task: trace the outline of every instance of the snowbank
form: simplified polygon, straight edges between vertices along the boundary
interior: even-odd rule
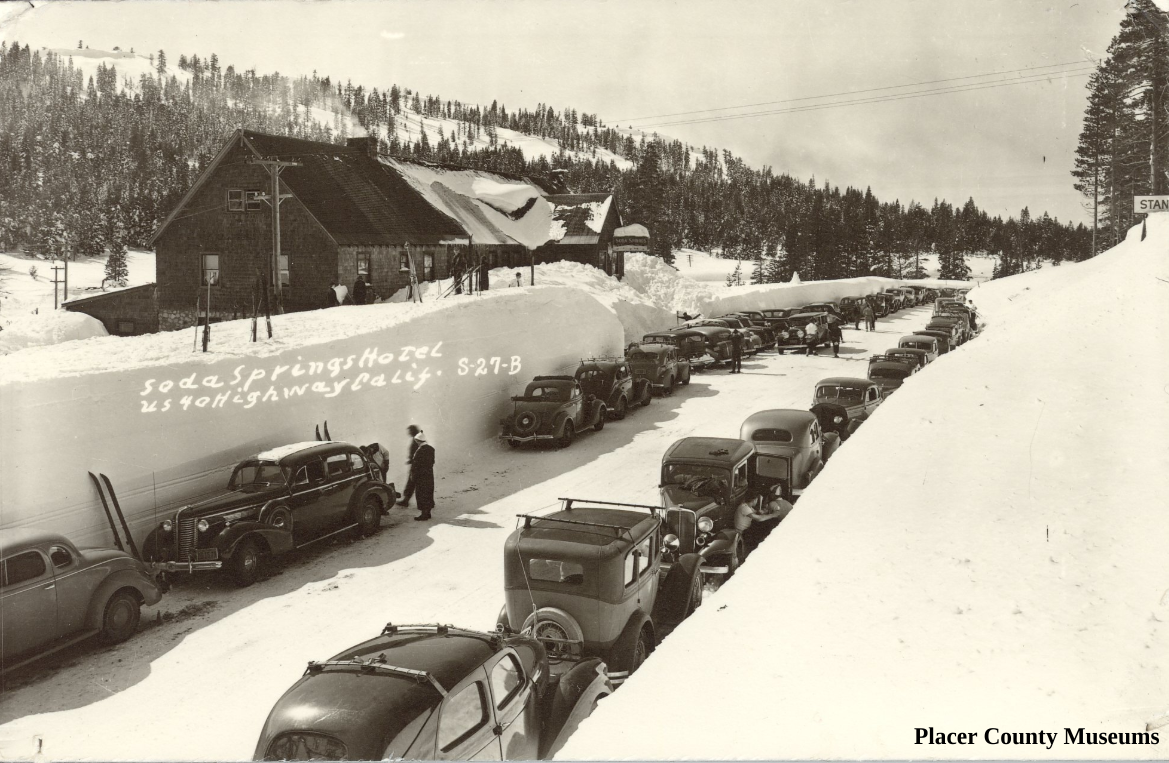
[[[0,335],[0,355],[35,346],[50,345],[72,340],[78,340],[109,335],[104,326],[98,319],[84,314],[58,311],[42,314],[21,316],[6,325]]]
[[[494,437],[506,403],[534,374],[572,371],[581,357],[619,352],[623,341],[621,325],[611,312],[580,290],[541,287],[419,304],[351,306],[274,317],[274,339],[251,344],[248,320],[214,324],[210,354],[192,352],[193,329],[138,337],[103,337],[80,343],[28,349],[0,359],[0,418],[6,430],[0,441],[0,527],[38,524],[67,534],[77,542],[109,542],[104,518],[85,471],[105,472],[112,478],[126,512],[139,534],[160,518],[158,507],[222,485],[224,469],[250,453],[313,437],[314,426],[327,420],[333,437],[357,443],[396,443],[409,422],[424,426],[446,469],[465,460],[474,444]]]
[[[1094,260],[996,281],[978,288],[974,300],[993,321],[980,338],[910,379],[838,453],[788,517],[733,579],[667,640],[633,678],[599,708],[562,751],[563,758],[1036,758],[1048,750],[987,743],[984,730],[1057,732],[1053,758],[1164,757],[1157,746],[1068,745],[1064,729],[1110,732],[1169,732],[1169,676],[1162,656],[1169,652],[1169,525],[1164,518],[1164,496],[1169,493],[1169,456],[1162,433],[1169,430],[1168,359],[1162,350],[1169,331],[1169,215],[1150,217],[1147,241],[1136,236]],[[915,728],[932,726],[939,731],[977,731],[973,746],[915,746]],[[694,678],[697,664],[722,687],[715,702]]]

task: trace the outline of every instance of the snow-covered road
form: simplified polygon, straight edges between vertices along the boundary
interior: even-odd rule
[[[179,586],[143,618],[152,622],[135,638],[117,648],[78,648],[51,667],[14,680],[0,699],[0,759],[29,758],[37,735],[44,738],[44,753],[52,759],[159,760],[249,759],[260,727],[273,702],[300,675],[307,660],[322,659],[379,631],[386,622],[448,622],[471,627],[492,628],[502,600],[501,552],[506,535],[514,528],[515,514],[553,505],[560,496],[657,503],[657,472],[662,454],[675,439],[696,434],[735,437],[743,419],[755,410],[774,407],[809,408],[814,383],[825,376],[865,376],[867,358],[928,321],[929,309],[922,307],[879,321],[876,334],[847,328],[841,358],[773,355],[746,360],[741,377],[719,370],[696,375],[691,384],[597,433],[583,433],[569,450],[512,450],[497,444],[484,445],[474,468],[444,474],[439,451],[436,522],[424,524],[411,521],[414,512],[396,511],[373,540],[339,543],[299,555],[278,573],[246,590],[205,578]]]

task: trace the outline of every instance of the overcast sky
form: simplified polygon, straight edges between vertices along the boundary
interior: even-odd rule
[[[10,3],[0,10],[0,38],[47,47],[134,48],[138,52],[165,50],[172,63],[181,54],[218,55],[222,65],[293,74],[316,72],[372,88],[396,83],[450,99],[489,104],[495,98],[511,109],[542,103],[596,113],[608,124],[648,125],[698,117],[735,115],[744,109],[649,120],[656,115],[765,103],[755,111],[825,103],[812,97],[867,90],[872,98],[952,85],[982,86],[991,80],[973,76],[1008,71],[997,79],[1050,74],[1038,82],[827,109],[658,127],[658,131],[692,144],[729,149],[753,165],[840,185],[871,186],[881,200],[946,198],[960,206],[969,196],[992,214],[1017,214],[1022,207],[1077,221],[1088,220],[1069,174],[1085,101],[1086,77],[1064,74],[1101,58],[1123,15],[1123,0],[763,0],[752,2],[693,0],[391,0],[383,2],[168,2],[64,3]],[[915,88],[889,89],[936,80],[954,81]]]

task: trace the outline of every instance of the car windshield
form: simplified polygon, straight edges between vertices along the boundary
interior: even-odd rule
[[[842,403],[859,403],[862,399],[862,394],[861,390],[855,388],[836,385],[825,385],[816,388],[816,399],[821,401],[836,400]]]
[[[273,462],[247,462],[238,466],[231,477],[229,484],[229,489],[243,492],[254,492],[275,487],[287,487],[287,474],[279,465]]]
[[[910,348],[919,349],[930,351],[932,350],[932,346],[925,342],[906,342],[905,346]]]
[[[728,469],[715,466],[679,463],[665,465],[664,472],[664,484],[670,484],[682,486],[690,492],[700,492],[706,494],[717,494],[722,492],[729,483],[730,474]]]
[[[870,370],[869,374],[870,378],[877,379],[904,379],[908,374],[908,369],[904,369],[888,367],[879,367]]]
[[[561,402],[567,399],[562,390],[556,386],[544,386],[532,385],[528,389],[524,397],[551,402]]]
[[[533,580],[538,581],[572,585],[579,585],[584,583],[584,573],[583,566],[577,562],[537,558],[529,559],[528,568],[529,577]]]
[[[761,428],[754,431],[751,435],[751,440],[758,442],[766,442],[789,443],[793,441],[793,434],[788,430],[780,428]]]
[[[648,343],[653,343],[672,344],[676,342],[677,338],[670,335],[647,335],[643,338],[643,342]]]

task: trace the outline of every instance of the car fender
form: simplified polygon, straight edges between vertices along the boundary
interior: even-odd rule
[[[101,629],[107,603],[117,591],[128,588],[133,590],[141,604],[151,605],[156,603],[161,599],[162,591],[156,582],[146,574],[134,568],[127,567],[113,572],[101,582],[91,596],[85,619],[87,627]]]
[[[161,530],[157,528],[149,533],[142,545],[142,554],[143,560],[147,562],[162,561],[162,550],[169,545],[161,540]]]
[[[834,432],[829,432],[823,434],[823,461],[826,462],[836,451],[839,447],[841,442],[839,433]]]
[[[557,437],[562,435],[565,422],[572,417],[569,411],[562,408],[555,413],[552,419],[552,433]]]
[[[683,554],[669,571],[664,582],[660,585],[653,613],[653,621],[664,628],[673,628],[685,618],[695,577],[701,574],[702,558],[698,553]]]
[[[293,537],[291,531],[274,527],[261,522],[249,521],[236,523],[225,529],[215,540],[214,545],[219,551],[222,558],[227,559],[231,557],[241,541],[246,537],[256,537],[272,555],[277,555],[290,551],[293,547]]]
[[[587,421],[587,425],[594,425],[602,417],[606,415],[606,407],[604,402],[598,398],[593,400],[589,405]]]
[[[559,679],[548,715],[543,724],[538,756],[542,761],[555,755],[579,726],[580,722],[589,716],[598,702],[613,692],[613,685],[608,677],[605,663],[597,657],[579,663]]]
[[[704,547],[700,553],[703,558],[707,559],[724,555],[729,556],[734,550],[740,536],[737,530],[727,529],[719,532],[715,539]]]
[[[391,507],[398,498],[392,486],[369,479],[360,482],[354,489],[348,507],[350,514],[356,518],[358,509],[367,494],[373,493],[381,498],[383,505],[383,509]]]
[[[632,669],[632,665],[626,664],[622,658],[626,655],[632,654],[636,640],[644,627],[648,624],[651,634],[649,648],[651,652],[656,645],[657,640],[655,627],[656,617],[653,618],[642,609],[637,609],[631,615],[621,633],[609,650],[610,659],[607,661],[612,672],[622,672],[626,674]],[[687,555],[697,557],[697,554]]]
[[[647,397],[652,395],[652,382],[647,378],[640,378],[636,380],[635,387],[635,398],[639,401],[643,401]]]

